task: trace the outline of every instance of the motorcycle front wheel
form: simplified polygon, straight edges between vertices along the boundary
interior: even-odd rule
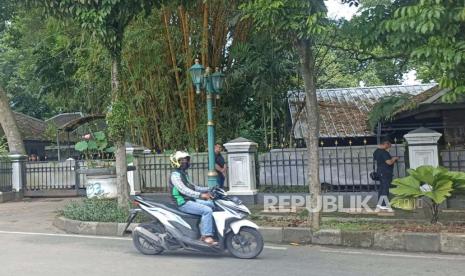
[[[161,247],[152,244],[136,231],[132,233],[133,242],[134,246],[138,249],[137,250],[146,255],[157,255],[162,253],[164,249]],[[153,233],[157,233],[161,234],[165,232],[164,226],[157,222],[151,222],[153,223],[148,223],[140,224],[139,227],[142,227]]]
[[[229,252],[234,256],[238,258],[245,259],[251,259],[256,257],[260,254],[263,249],[264,245],[263,238],[259,231],[256,229],[248,227],[244,227],[235,235],[232,231],[227,235],[226,240],[226,246]]]

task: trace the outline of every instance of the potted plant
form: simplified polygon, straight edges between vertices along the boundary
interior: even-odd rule
[[[75,144],[75,149],[81,153],[84,158],[84,166],[78,172],[86,175],[86,181],[85,185],[86,189],[86,194],[88,198],[117,198],[116,171],[114,160],[112,159],[115,149],[109,140],[108,142],[107,136],[102,130],[97,132],[91,133],[82,136],[83,140]],[[134,168],[128,167],[128,170],[133,170]],[[133,158],[129,154],[128,159]],[[128,162],[132,162],[130,159]]]

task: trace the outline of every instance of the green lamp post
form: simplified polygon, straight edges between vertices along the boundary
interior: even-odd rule
[[[212,74],[210,66],[205,69],[200,63],[199,59],[196,59],[194,65],[189,69],[193,84],[196,88],[196,93],[200,95],[201,88],[205,89],[207,96],[207,115],[208,121],[207,125],[208,131],[208,163],[209,167],[208,178],[208,186],[213,187],[217,185],[217,174],[215,170],[215,158],[214,154],[215,132],[215,125],[213,119],[213,96],[216,95],[217,99],[222,90],[225,76],[220,71],[218,67],[216,68],[216,72]]]

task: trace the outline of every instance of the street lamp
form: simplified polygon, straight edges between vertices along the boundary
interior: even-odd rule
[[[213,187],[217,185],[217,174],[215,170],[214,142],[215,140],[215,125],[213,119],[213,94],[219,99],[219,95],[223,88],[224,80],[225,76],[220,71],[218,67],[216,68],[216,72],[212,74],[210,67],[205,68],[200,63],[199,59],[196,59],[194,65],[189,69],[193,84],[196,88],[196,93],[200,95],[201,88],[205,89],[207,96],[207,113],[208,121],[207,125],[208,133],[208,164],[209,168],[208,177],[208,186]]]

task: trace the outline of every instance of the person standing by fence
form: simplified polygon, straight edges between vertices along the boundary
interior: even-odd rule
[[[380,142],[377,149],[374,151],[373,156],[375,162],[377,166],[376,170],[380,183],[378,194],[378,203],[377,207],[381,210],[387,210],[391,209],[387,206],[388,201],[389,190],[390,186],[393,179],[393,173],[394,165],[399,159],[399,157],[392,157],[388,150],[392,147],[391,141],[387,138],[383,138]]]
[[[215,169],[217,173],[217,183],[218,187],[224,189],[225,176],[227,168],[225,164],[225,161],[221,153],[223,149],[222,145],[220,143],[216,143],[214,148],[215,154]]]

